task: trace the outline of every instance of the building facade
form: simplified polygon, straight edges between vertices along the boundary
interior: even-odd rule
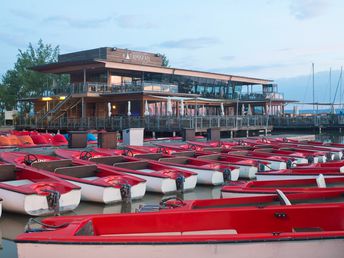
[[[59,75],[68,74],[71,82],[67,85],[57,85],[43,96],[20,101],[29,101],[34,103],[34,108],[36,121],[43,122],[52,122],[61,119],[108,118],[122,116],[141,117],[148,116],[152,117],[163,116],[181,117],[214,116],[272,115],[284,114],[284,106],[288,102],[278,90],[278,86],[271,80],[174,68],[164,67],[162,55],[116,48],[103,47],[95,49],[59,55],[58,62],[30,68],[34,71]]]

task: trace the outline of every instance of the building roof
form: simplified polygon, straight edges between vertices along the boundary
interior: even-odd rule
[[[84,69],[88,70],[101,69],[128,70],[127,71],[149,72],[176,75],[191,76],[212,79],[218,80],[231,81],[244,84],[270,84],[274,82],[271,80],[257,78],[241,76],[225,74],[209,72],[199,71],[184,69],[167,67],[163,67],[139,64],[122,63],[98,59],[91,59],[93,60],[88,60],[69,62],[60,62],[37,66],[31,68],[32,70],[45,73],[50,73],[59,74],[76,72]]]

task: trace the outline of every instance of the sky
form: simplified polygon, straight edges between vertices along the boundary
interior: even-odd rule
[[[175,0],[171,1],[151,0],[99,1],[77,0],[71,1],[14,0],[2,2],[0,12],[0,76],[13,66],[19,49],[25,49],[29,43],[37,43],[39,39],[54,46],[60,45],[61,53],[65,53],[106,46],[166,54],[172,67],[200,70],[271,79],[284,82],[286,78],[291,78],[309,75],[311,71],[311,63],[315,63],[316,73],[327,71],[331,68],[338,71],[344,62],[344,35],[341,30],[344,23],[344,1],[338,0],[206,0]]]

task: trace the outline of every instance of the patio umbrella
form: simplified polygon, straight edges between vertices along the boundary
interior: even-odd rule
[[[224,106],[222,102],[221,104],[220,108],[221,106],[221,111],[220,115],[223,116],[225,115],[224,110]]]
[[[148,106],[148,102],[146,99],[145,104],[145,110],[144,114],[145,116],[149,116],[150,115]]]
[[[180,104],[180,115],[183,116],[184,116],[184,103],[183,99],[181,99]]]
[[[131,116],[131,101],[128,101],[128,111],[127,115],[130,116]]]
[[[248,106],[247,115],[252,115],[252,111],[251,106],[249,103]]]
[[[168,116],[172,115],[173,110],[172,112],[172,106],[171,97],[168,97],[167,100],[167,115],[170,115]]]
[[[111,110],[111,104],[112,103],[108,102],[108,117],[111,117],[112,113]]]

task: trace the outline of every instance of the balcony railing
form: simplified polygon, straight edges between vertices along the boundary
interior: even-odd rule
[[[273,92],[269,93],[257,93],[241,94],[239,99],[241,100],[254,101],[258,101],[275,100],[283,100],[284,98],[284,94],[276,92]]]
[[[73,83],[63,87],[59,87],[53,90],[52,94],[75,94],[88,93],[111,94],[133,93],[138,92],[161,92],[174,93],[178,93],[178,85],[147,81],[143,82],[136,82],[116,84],[110,84],[95,82],[77,83]]]
[[[33,128],[69,130],[77,130],[82,129],[86,130],[93,129],[122,130],[128,128],[144,128],[148,131],[164,132],[169,131],[180,131],[184,128],[195,128],[196,131],[205,131],[209,128],[219,127],[223,130],[255,130],[266,129],[270,127],[268,117],[264,116],[200,116],[196,117],[192,116],[179,117],[171,116],[161,116],[131,117],[124,116],[120,117],[112,117],[108,118],[90,117],[84,119],[78,118],[62,118],[52,121],[40,121],[33,117],[29,118],[19,117],[15,124],[17,128]]]

